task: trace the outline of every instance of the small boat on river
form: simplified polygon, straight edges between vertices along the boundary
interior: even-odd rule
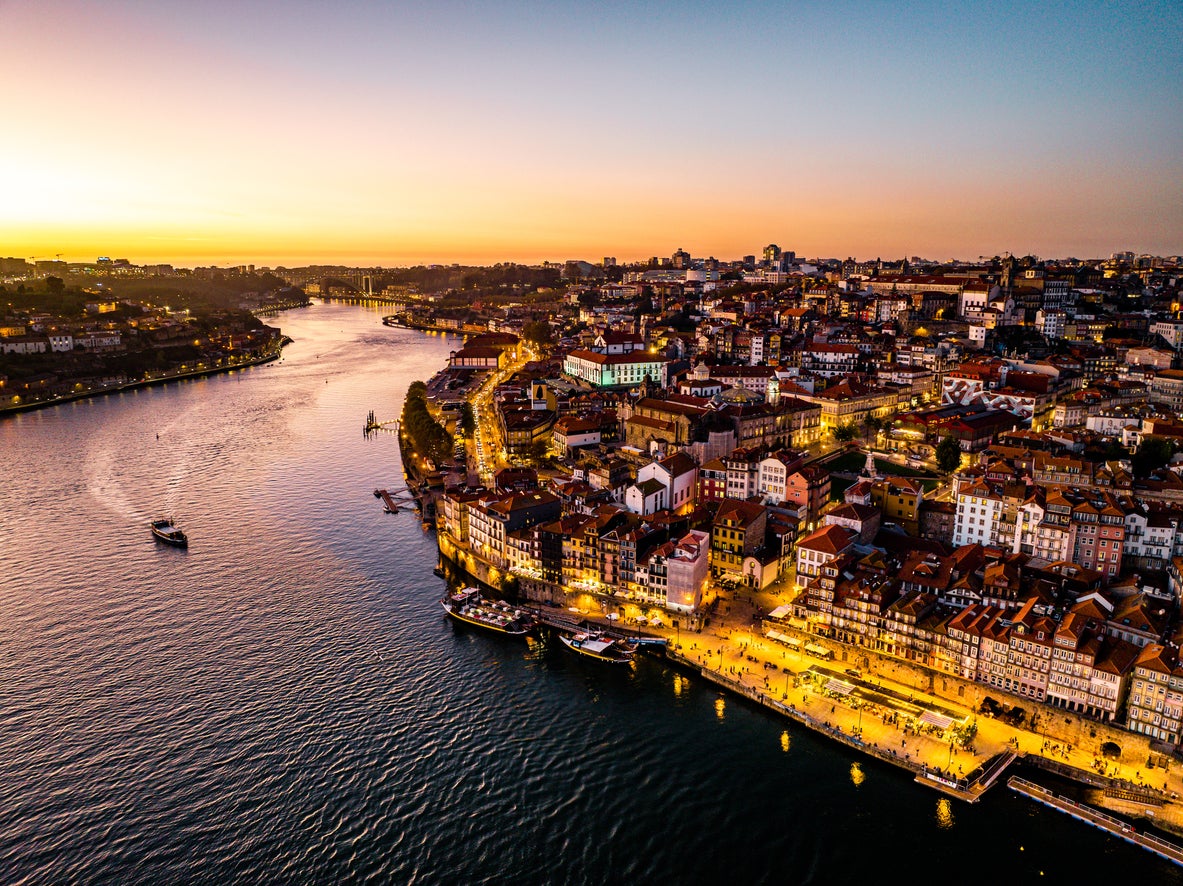
[[[613,664],[627,664],[632,662],[636,651],[635,644],[609,638],[597,633],[578,633],[569,637],[564,635],[560,637],[562,643],[577,653]]]
[[[151,521],[151,530],[153,535],[157,540],[169,545],[187,549],[188,541],[186,534],[175,525],[172,518],[163,518]]]
[[[535,619],[531,614],[500,601],[485,600],[477,587],[468,587],[447,595],[441,602],[446,613],[455,620],[485,628],[501,633],[516,636],[524,636],[535,628]]]

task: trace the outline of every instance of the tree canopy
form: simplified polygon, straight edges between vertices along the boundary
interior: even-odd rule
[[[942,472],[948,474],[953,472],[961,465],[962,451],[959,443],[953,435],[948,435],[936,446],[935,456],[938,467]]]
[[[1130,460],[1135,477],[1140,479],[1146,477],[1154,471],[1167,465],[1170,461],[1176,450],[1175,444],[1167,438],[1155,436],[1146,436]]]
[[[419,380],[410,385],[404,405],[401,423],[416,451],[437,463],[447,459],[453,449],[453,437],[434,418],[428,409],[426,398],[426,385]]]

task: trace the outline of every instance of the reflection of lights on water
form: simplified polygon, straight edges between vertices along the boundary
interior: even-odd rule
[[[858,762],[856,762],[851,764],[850,771],[851,782],[858,788],[865,781],[866,777]]]
[[[724,719],[725,705],[725,701],[722,697],[716,698],[715,707],[717,717],[720,721]]]
[[[679,675],[675,675],[673,681],[674,692],[675,696],[681,696],[683,691],[684,683],[683,678]]]
[[[951,829],[955,824],[952,809],[952,804],[948,798],[940,798],[937,803],[936,814],[937,825],[941,829]]]
[[[790,749],[791,741],[788,731],[783,731],[780,740],[781,750],[787,753]]]

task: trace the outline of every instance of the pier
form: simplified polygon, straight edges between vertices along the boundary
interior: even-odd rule
[[[381,499],[384,504],[384,512],[389,513],[398,513],[402,510],[410,509],[416,506],[417,502],[413,491],[406,487],[402,487],[391,491],[383,489],[375,489],[375,496]]]
[[[1008,787],[1041,804],[1058,810],[1079,821],[1089,824],[1125,841],[1143,848],[1168,861],[1183,866],[1183,848],[1150,834],[1137,832],[1130,824],[1093,808],[1054,793],[1038,785],[1013,775],[1008,781]]]
[[[667,642],[664,638],[650,637],[612,625],[589,621],[586,616],[550,607],[537,607],[529,610],[541,625],[560,632],[571,634],[583,632],[592,629],[611,639],[638,643],[641,648],[666,648]]]
[[[367,416],[366,422],[364,426],[364,433],[367,437],[371,432],[382,430],[399,430],[399,420],[379,421],[376,419],[374,411],[370,410]]]

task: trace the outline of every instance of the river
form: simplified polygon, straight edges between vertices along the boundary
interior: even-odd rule
[[[390,432],[362,437],[366,413],[393,420],[409,383],[436,372],[459,340],[382,326],[377,308],[320,304],[273,319],[295,340],[280,362],[224,375],[72,403],[0,421],[0,882],[563,883],[847,883],[881,880],[980,882],[984,874],[1014,882],[1091,882],[1143,873],[1151,883],[1178,878],[1174,867],[997,788],[977,807],[950,801],[910,779],[650,659],[625,674],[569,655],[556,643],[510,641],[452,624],[440,612],[434,541],[411,514],[385,515],[372,489],[402,484],[396,441]],[[173,514],[192,539],[187,553],[153,543],[146,522],[156,514]]]

